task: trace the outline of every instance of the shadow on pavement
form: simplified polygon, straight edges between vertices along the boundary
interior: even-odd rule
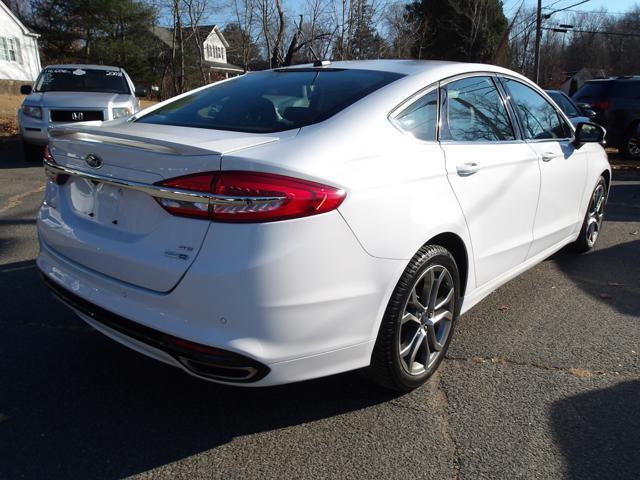
[[[617,245],[606,248],[599,248],[582,255],[562,251],[552,257],[562,272],[566,274],[580,288],[594,298],[605,302],[620,313],[631,315],[640,316],[640,289],[639,285],[640,273],[640,239]]]
[[[620,383],[612,387],[582,394],[557,401],[552,407],[551,418],[555,436],[563,452],[569,468],[568,479],[637,479],[640,471],[640,402],[640,381],[634,380]]]
[[[393,399],[395,395],[379,388],[353,373],[288,386],[254,389],[226,387],[195,379],[177,369],[146,358],[121,346],[89,328],[69,310],[49,296],[40,282],[34,262],[21,262],[0,267],[0,288],[4,291],[0,309],[0,374],[2,393],[0,397],[0,478],[120,478],[173,462],[229,442],[235,437],[292,426],[361,409]]]
[[[24,157],[19,134],[18,135],[4,136],[0,137],[0,169],[5,169],[28,168],[41,165],[41,161],[27,161]]]

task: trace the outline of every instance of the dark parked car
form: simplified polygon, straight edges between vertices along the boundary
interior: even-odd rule
[[[630,76],[587,81],[573,96],[574,101],[581,103],[588,103],[596,113],[595,121],[606,128],[607,132],[606,140],[608,145],[620,149],[622,153],[633,159],[640,160],[640,76]]]
[[[596,112],[586,106],[580,106],[573,101],[570,97],[560,90],[544,90],[551,98],[562,110],[567,116],[575,127],[578,123],[587,122],[593,122],[596,115]]]

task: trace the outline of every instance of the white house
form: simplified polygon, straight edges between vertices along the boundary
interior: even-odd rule
[[[227,63],[226,50],[229,46],[220,29],[215,25],[213,25],[208,35],[203,43],[204,55],[204,61]],[[202,28],[206,30],[206,27]]]
[[[39,36],[28,29],[22,23],[1,0],[0,1],[0,91],[17,91],[19,84],[34,82],[41,69],[41,65],[37,40]]]

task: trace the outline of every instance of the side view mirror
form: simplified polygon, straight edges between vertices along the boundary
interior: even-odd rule
[[[587,117],[592,119],[597,115],[590,104],[586,103],[578,103],[578,106],[583,115]]]
[[[144,98],[146,97],[148,93],[146,88],[142,87],[136,87],[135,94],[136,97],[140,98]]]
[[[30,85],[22,85],[20,88],[20,93],[24,95],[29,95],[32,91],[32,86]]]
[[[605,129],[599,125],[592,123],[580,122],[576,127],[574,143],[575,148],[578,149],[585,143],[597,143],[604,144]]]

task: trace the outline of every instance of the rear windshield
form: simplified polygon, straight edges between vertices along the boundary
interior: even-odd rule
[[[640,81],[632,80],[624,80],[617,82],[612,94],[613,96],[623,98],[631,99],[635,99],[640,98]]]
[[[374,91],[403,76],[397,73],[364,70],[306,69],[297,69],[252,73],[215,85],[172,102],[140,118],[137,122],[254,133],[269,133],[298,128],[325,120]]]
[[[43,71],[36,82],[35,92],[100,92],[122,94],[129,94],[130,92],[127,82],[122,71],[75,68],[50,68]]]
[[[589,98],[601,98],[606,97],[611,87],[612,82],[606,81],[597,81],[595,82],[588,82],[583,85],[573,96],[574,99]]]

